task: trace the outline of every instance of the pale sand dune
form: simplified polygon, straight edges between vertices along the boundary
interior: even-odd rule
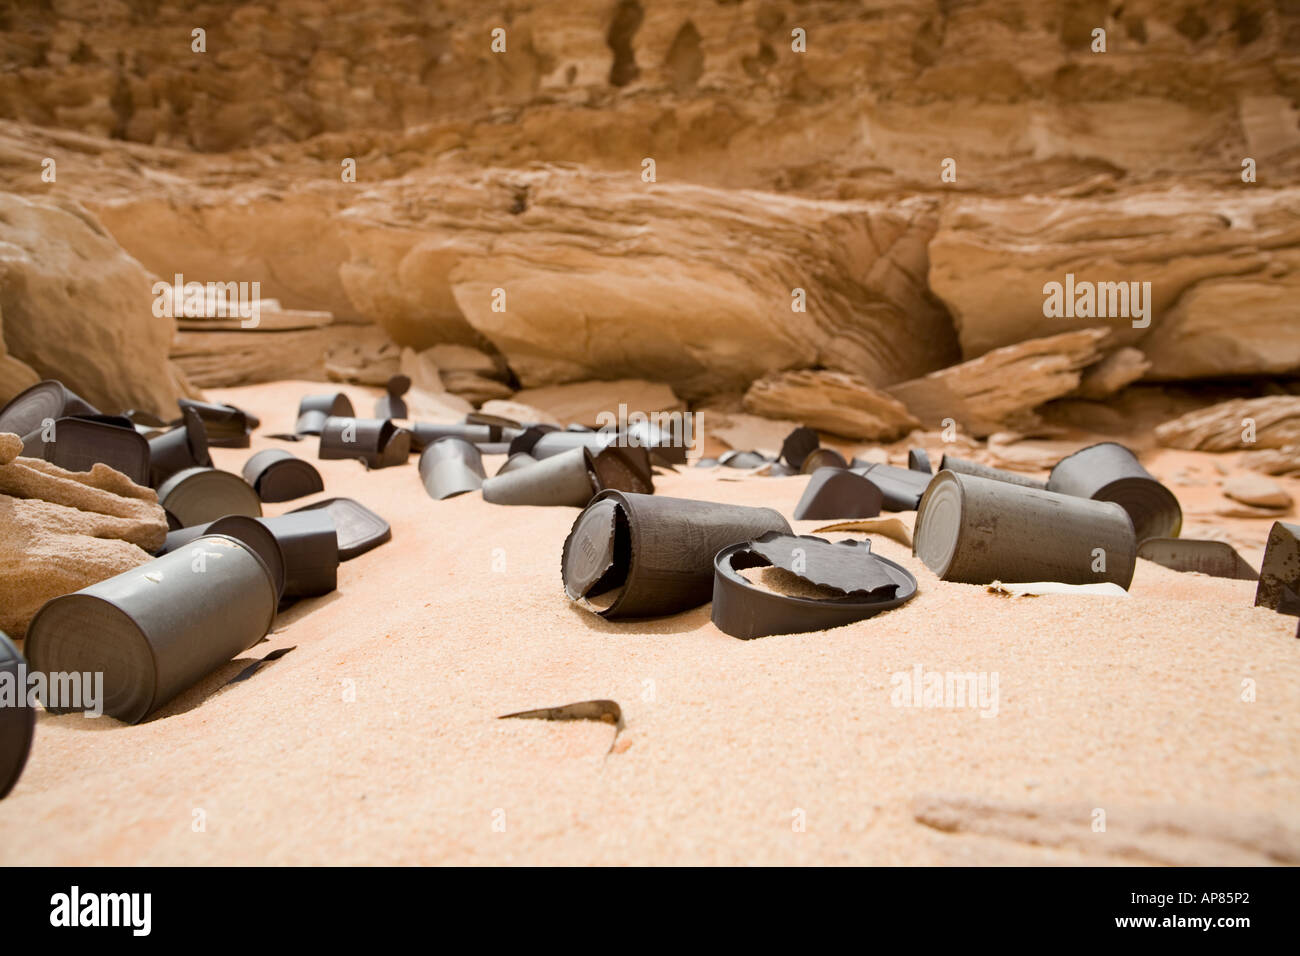
[[[252,450],[213,450],[217,465],[234,470],[256,449],[284,446],[318,465],[329,496],[352,495],[391,521],[394,541],[341,567],[338,592],[287,611],[265,642],[140,726],[40,714],[31,762],[16,790],[0,806],[0,864],[718,863],[737,864],[1259,862],[1293,857],[1300,827],[1300,648],[1295,619],[1252,607],[1254,583],[1183,575],[1140,561],[1131,599],[996,596],[979,587],[939,583],[901,544],[876,536],[872,546],[916,573],[921,591],[912,603],[876,619],[828,632],[738,642],[713,628],[707,607],[662,620],[611,625],[571,606],[560,588],[559,550],[578,509],[495,507],[473,494],[438,503],[425,496],[414,465],[367,473],[355,462],[315,461],[315,439],[293,445],[255,436]],[[928,671],[998,672],[997,717],[971,710],[892,707],[890,674],[919,666]],[[702,470],[660,479],[663,494],[793,509],[805,481],[799,478],[727,481]],[[281,383],[212,392],[262,415],[261,434],[290,429],[300,394],[337,387]],[[607,724],[496,720],[496,715],[592,698],[616,699],[627,726],[612,754]],[[1218,521],[1217,525],[1258,546],[1242,553],[1257,565],[1270,521]],[[216,691],[251,660],[292,644],[298,648],[242,683]],[[1151,465],[1160,476],[1209,457],[1172,452]],[[1214,488],[1174,487],[1191,512]],[[1107,833],[1093,833],[1089,808],[1107,809]],[[368,415],[375,390],[345,388]],[[1255,680],[1257,700],[1241,701],[1245,679]],[[197,808],[205,814],[205,831],[192,829]],[[803,534],[825,522],[797,522]],[[302,502],[267,506],[275,514]]]

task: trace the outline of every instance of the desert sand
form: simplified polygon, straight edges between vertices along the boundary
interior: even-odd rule
[[[340,566],[338,591],[282,612],[268,638],[141,725],[40,713],[30,763],[14,792],[0,806],[0,864],[994,864],[1263,863],[1300,861],[1300,655],[1295,618],[1252,607],[1255,584],[1173,572],[1140,559],[1129,598],[1060,596],[1013,598],[938,580],[902,545],[876,534],[872,547],[917,575],[916,599],[874,619],[828,631],[739,642],[713,627],[707,606],[665,619],[610,624],[572,605],[560,587],[559,552],[578,508],[493,507],[475,493],[440,502],[428,499],[411,464],[368,473],[357,461],[316,461],[314,438],[292,446],[263,436],[290,429],[300,395],[340,387],[282,382],[208,392],[263,417],[251,449],[213,449],[215,464],[234,471],[257,449],[280,446],[314,462],[326,481],[323,497],[352,496],[390,521],[393,541]],[[789,517],[807,479],[742,477],[723,469],[686,470],[656,478],[658,494],[774,507]],[[921,670],[997,674],[997,709],[895,707],[891,674]],[[1270,521],[1208,517],[1217,493],[1211,483],[1173,487],[1188,514],[1185,537],[1219,527],[1257,568]],[[622,707],[626,729],[588,722],[500,721],[501,714],[594,698],[614,698]],[[1217,476],[1212,455],[1162,451],[1143,460],[1164,481],[1177,472]],[[286,646],[295,649],[242,682],[224,686],[252,662]],[[362,412],[379,390],[343,385]],[[301,506],[305,500],[265,506],[269,515]],[[1296,497],[1300,480],[1276,479]],[[825,522],[792,522],[804,534]]]

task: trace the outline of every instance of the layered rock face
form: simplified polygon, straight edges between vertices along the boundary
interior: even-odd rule
[[[965,356],[978,356],[994,348],[1095,323],[1112,329],[1115,344],[1140,347],[1152,365],[1146,377],[1165,380],[1216,376],[1284,373],[1300,367],[1300,315],[1294,307],[1300,284],[1300,188],[1258,191],[1242,183],[1228,190],[1184,189],[1083,198],[964,199],[946,204],[930,250],[930,287],[951,309]],[[1068,283],[1077,290],[1070,310],[1045,316],[1046,285]],[[1090,287],[1095,297],[1090,316],[1083,316],[1077,306]]]
[[[922,199],[886,204],[828,202],[680,185],[648,186],[634,179],[551,168],[508,173],[497,170],[467,182],[450,178],[406,180],[369,191],[343,213],[351,256],[340,272],[351,300],[402,343],[421,348],[438,342],[489,343],[501,352],[525,387],[596,378],[642,377],[667,382],[686,398],[742,389],[767,370],[820,364],[889,383],[934,368],[956,356],[947,316],[918,282],[935,219],[933,204]]]
[[[10,127],[0,146],[13,157],[9,169],[53,152],[70,190],[92,205],[110,230],[156,274],[200,281],[259,281],[261,292],[292,308],[321,309],[378,323],[400,345],[421,349],[444,343],[482,347],[501,355],[525,388],[597,378],[649,378],[668,384],[690,400],[719,392],[739,392],[767,372],[818,364],[885,384],[916,376],[956,360],[959,351],[947,312],[926,287],[927,249],[937,222],[938,202],[926,196],[888,202],[816,200],[747,190],[728,190],[557,166],[453,174],[422,169],[380,184],[342,182],[330,168],[301,153],[261,171],[246,165],[233,177],[218,157],[184,157],[134,146],[128,170],[108,156],[85,162],[82,139],[46,134],[35,143]],[[210,384],[212,345],[186,333],[180,353],[199,382]],[[163,182],[139,174],[137,163],[153,161],[173,170]],[[300,374],[304,359],[295,348],[275,350],[293,360],[282,378]],[[313,338],[334,342],[338,329]]]
[[[400,347],[471,346],[502,362],[509,386],[542,387],[597,378],[658,380],[689,401],[745,393],[754,382],[804,369],[917,399],[912,418],[956,417],[988,431],[1032,401],[1068,392],[1102,398],[1140,376],[1149,381],[1292,374],[1300,367],[1300,314],[1293,309],[1300,255],[1300,8],[1255,0],[1210,10],[1167,0],[1112,4],[984,0],[962,5],[905,0],[861,4],[596,0],[518,2],[507,11],[481,4],[291,0],[272,11],[232,2],[103,5],[73,0],[0,16],[0,187],[81,202],[149,273],[203,281],[254,281],[286,307],[376,324]],[[359,332],[331,327],[230,337],[232,353],[257,357],[239,381],[337,366],[328,356]],[[938,381],[925,376],[1020,343],[1066,341],[1093,327],[1111,331],[1102,348],[1033,363],[1032,382],[986,382],[1004,353]],[[183,332],[179,354],[205,383],[222,384],[222,332]],[[1050,308],[1048,288],[1097,286],[1092,306]],[[30,322],[2,303],[9,358],[28,362],[13,340]],[[460,383],[475,400],[504,397],[505,384]],[[992,413],[979,408],[988,383],[1002,396]],[[45,162],[57,162],[58,180],[41,178]]]
[[[645,155],[657,158],[665,178],[735,185],[849,190],[907,183],[936,187],[942,158],[958,159],[958,187],[1010,192],[1095,174],[1135,178],[1235,167],[1247,155],[1264,164],[1300,146],[1295,109],[1300,12],[1290,3],[1259,0],[1216,6],[1167,0],[1122,3],[983,0],[959,5],[922,0],[691,3],[686,0],[522,0],[505,8],[463,0],[423,1],[286,0],[270,9],[232,0],[103,4],[92,0],[64,0],[56,4],[20,4],[5,13],[0,116],[135,142],[215,153],[359,130],[400,131],[426,124],[422,152],[460,150],[476,166],[564,160],[601,168],[635,169]],[[1096,29],[1105,30],[1105,53],[1094,52]]]

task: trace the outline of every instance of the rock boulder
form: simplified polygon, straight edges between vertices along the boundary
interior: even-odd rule
[[[70,200],[45,198],[31,199],[0,192],[0,311],[4,316],[3,334],[9,356],[23,362],[43,378],[56,378],[106,413],[135,408],[169,416],[176,412],[175,399],[186,390],[167,359],[175,321],[153,316],[152,276],[120,246],[88,210]]]
[[[77,590],[148,562],[164,540],[169,526],[153,490],[136,486],[127,477],[100,463],[89,472],[70,472],[40,460],[17,457],[22,445],[17,435],[0,434],[0,629],[21,639],[32,617],[48,599]]]
[[[1087,326],[1101,325],[1113,331],[1112,345],[1139,347],[1152,365],[1145,378],[1164,380],[1284,373],[1300,369],[1300,314],[1294,309],[1300,273],[1300,188],[1265,189],[1254,187],[1230,191],[1191,187],[1159,192],[1128,191],[1094,198],[1031,196],[1012,198],[965,198],[945,205],[929,252],[931,289],[952,311],[964,356],[975,357],[995,348]],[[1149,315],[1139,315],[1131,295],[1126,314],[1102,316],[1095,304],[1093,316],[1046,316],[1047,284],[1069,281],[1085,299],[1084,284],[1123,283],[1136,288]],[[1113,312],[1123,312],[1124,301],[1116,289]],[[1112,312],[1111,289],[1106,288],[1106,311]]]

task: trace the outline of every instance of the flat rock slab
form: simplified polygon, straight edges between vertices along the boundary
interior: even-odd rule
[[[945,419],[952,419],[976,436],[983,437],[999,430],[1006,421],[1028,412],[1044,402],[1069,394],[1081,384],[1081,370],[1098,359],[1101,342],[1109,335],[1104,328],[1086,328],[997,348],[979,357],[891,387],[887,390],[928,427],[941,426]]]
[[[799,370],[772,375],[754,382],[745,394],[743,402],[746,412],[767,417],[796,421],[811,428],[855,439],[888,441],[902,437],[920,425],[902,402],[858,377],[835,371]]]
[[[1222,491],[1225,496],[1242,503],[1256,507],[1286,509],[1290,507],[1293,500],[1290,494],[1275,482],[1261,475],[1249,474],[1239,474],[1227,478],[1222,485]]]

